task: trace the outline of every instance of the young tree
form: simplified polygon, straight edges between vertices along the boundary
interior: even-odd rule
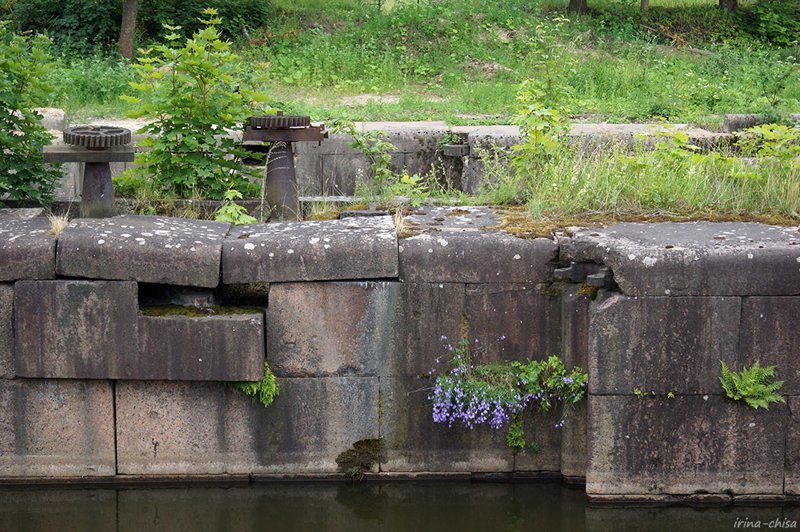
[[[119,46],[120,54],[129,60],[132,60],[134,55],[134,48],[135,30],[138,4],[138,0],[123,0],[123,7],[121,27],[119,41]]]
[[[719,0],[719,7],[731,11],[738,9],[738,0]]]

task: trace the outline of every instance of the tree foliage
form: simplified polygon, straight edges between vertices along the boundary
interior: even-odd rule
[[[53,89],[44,81],[48,70],[49,57],[47,53],[49,41],[42,36],[28,37],[13,33],[6,22],[0,22],[0,152],[0,197],[7,195],[9,199],[45,202],[49,200],[60,173],[57,169],[43,162],[42,147],[50,142],[51,137],[41,123],[42,116],[33,109],[45,103]]]

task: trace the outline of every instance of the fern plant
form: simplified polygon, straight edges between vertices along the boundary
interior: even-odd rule
[[[775,381],[775,366],[761,367],[757,360],[750,368],[744,368],[738,372],[730,370],[724,361],[720,360],[721,364],[721,374],[720,381],[725,392],[728,397],[735,400],[743,400],[754,409],[761,408],[768,409],[769,404],[775,402],[781,402],[785,403],[785,399],[778,392],[785,381]]]
[[[275,377],[266,361],[264,367],[264,376],[261,381],[253,382],[234,382],[228,383],[233,387],[243,392],[254,400],[260,402],[264,407],[268,407],[279,393],[279,389]]]

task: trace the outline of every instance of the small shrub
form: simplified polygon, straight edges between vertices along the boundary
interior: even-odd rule
[[[800,4],[795,0],[761,0],[745,14],[745,28],[752,33],[773,44],[780,46],[790,46],[800,41]]]
[[[0,197],[6,195],[11,200],[29,200],[41,203],[49,201],[56,183],[60,176],[60,171],[55,167],[43,164],[42,148],[52,140],[45,128],[41,124],[41,116],[33,108],[45,104],[53,89],[45,81],[50,59],[47,52],[50,41],[40,36],[33,37],[21,36],[13,33],[6,22],[0,22],[0,153]]]
[[[140,80],[130,84],[138,93],[138,97],[126,96],[125,100],[137,105],[137,110],[128,115],[135,118],[151,115],[155,119],[139,131],[150,135],[139,143],[150,150],[136,155],[139,166],[130,170],[132,175],[151,176],[163,193],[185,197],[197,194],[214,199],[223,199],[227,190],[234,189],[248,193],[256,187],[246,177],[246,170],[241,161],[245,153],[228,132],[243,129],[245,120],[258,112],[258,102],[265,102],[265,96],[240,85],[238,81],[243,70],[237,56],[230,51],[230,45],[221,39],[217,27],[221,22],[212,8],[203,12],[208,18],[202,20],[204,28],[196,33],[179,48],[173,47],[180,38],[177,27],[167,27],[173,31],[166,38],[169,44],[156,46],[142,53],[135,68]]]
[[[785,403],[785,399],[778,393],[784,381],[774,381],[775,373],[775,366],[761,367],[757,360],[750,368],[745,367],[739,372],[731,371],[723,361],[721,361],[721,372],[720,381],[727,396],[734,400],[743,400],[754,409],[761,408],[767,409],[770,403],[778,402]]]
[[[267,362],[264,363],[264,376],[261,381],[255,382],[241,382],[231,383],[231,386],[243,392],[247,395],[260,402],[264,407],[268,407],[279,394],[279,389],[275,378]]]
[[[507,426],[507,443],[515,452],[529,447],[522,424],[522,416],[529,406],[536,405],[543,414],[560,408],[560,415],[554,425],[558,428],[563,426],[571,408],[585,396],[588,374],[578,366],[568,371],[558,356],[551,356],[544,360],[529,360],[522,362],[496,362],[476,365],[471,363],[471,352],[477,345],[472,347],[466,339],[456,345],[446,344],[446,350],[453,356],[450,370],[436,377],[434,387],[429,397],[433,404],[433,419],[435,423],[460,424],[470,429],[480,425],[488,425],[491,429],[499,430]]]
[[[242,194],[236,190],[232,189],[226,191],[222,205],[217,210],[214,215],[215,221],[228,222],[237,225],[257,223],[257,219],[249,215],[245,207],[234,202],[238,199],[242,199]]]

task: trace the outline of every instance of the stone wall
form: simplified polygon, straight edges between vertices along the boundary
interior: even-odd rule
[[[398,239],[390,217],[358,217],[332,221],[239,226],[204,221],[136,216],[74,221],[57,237],[50,234],[46,219],[0,212],[0,450],[0,478],[7,482],[61,479],[250,478],[340,475],[335,458],[361,440],[383,438],[385,454],[373,474],[395,476],[487,474],[504,477],[557,477],[586,482],[588,495],[598,500],[663,499],[716,497],[779,498],[800,495],[798,424],[792,414],[800,393],[800,233],[798,229],[746,224],[623,224],[605,229],[571,231],[554,239],[521,239],[497,229],[502,215],[484,208],[430,208],[404,220],[414,235]],[[484,344],[506,335],[504,352],[485,352],[481,361],[560,354],[568,364],[590,370],[589,396],[562,430],[546,417],[536,418],[540,452],[512,454],[500,433],[434,425],[427,395],[432,383],[428,374],[443,353],[440,336],[454,341],[465,335]],[[757,411],[725,397],[718,380],[720,358],[736,368],[756,361],[777,365],[788,403]],[[224,383],[260,379],[265,358],[275,373],[281,392],[268,409]],[[162,305],[198,303],[213,305],[205,311],[175,313]],[[612,268],[605,277],[594,275],[601,264]],[[599,294],[589,286],[600,278]]]

